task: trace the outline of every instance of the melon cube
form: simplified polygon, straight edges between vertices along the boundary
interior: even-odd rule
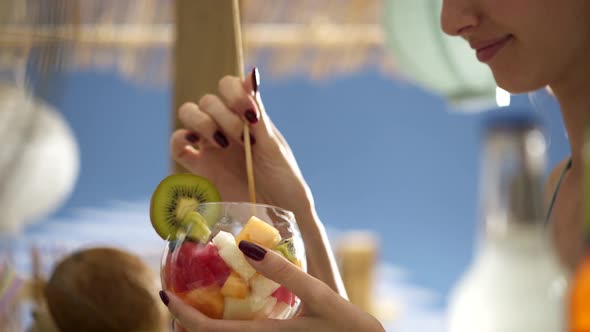
[[[239,299],[228,297],[224,298],[224,304],[223,319],[236,320],[251,320],[254,316],[254,312],[252,309],[250,296],[244,299]]]
[[[221,293],[223,296],[235,298],[242,299],[246,298],[250,292],[248,284],[244,281],[240,275],[235,272],[232,272],[225,282],[225,283],[221,289]]]
[[[251,293],[252,297],[258,300],[266,299],[266,298],[271,296],[281,285],[269,279],[262,275],[257,273],[250,279]]]
[[[219,250],[219,254],[226,264],[228,265],[245,280],[249,280],[257,271],[249,264],[236,244],[235,239],[232,234],[221,230],[213,239],[212,241]]]
[[[278,230],[274,227],[254,216],[252,216],[237,236],[236,240],[238,244],[243,240],[249,241],[257,244],[267,248],[273,248],[281,241],[281,237]]]
[[[273,319],[285,319],[291,313],[292,307],[289,305],[283,302],[278,302],[274,307],[272,312],[268,315],[268,318]]]
[[[220,287],[216,285],[211,285],[213,286],[198,288],[179,295],[185,302],[201,312],[211,318],[218,319],[223,316],[224,308],[224,298],[220,291]]]
[[[267,297],[261,304],[260,309],[256,310],[254,314],[254,319],[265,319],[272,313],[274,308],[277,303],[277,299],[273,297]],[[253,308],[258,308],[254,306],[253,306]]]
[[[224,306],[223,319],[238,320],[265,319],[272,313],[277,302],[276,298],[272,297],[268,297],[264,299],[260,299],[249,296],[247,298],[241,299],[226,297],[224,301]]]

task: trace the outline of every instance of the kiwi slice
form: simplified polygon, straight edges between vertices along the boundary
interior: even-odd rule
[[[293,237],[288,239],[283,240],[275,247],[275,251],[279,252],[286,258],[290,261],[295,264],[297,261],[294,244],[293,241]]]
[[[195,211],[189,211],[186,215],[183,220],[182,225],[187,227],[187,237],[198,241],[204,243],[208,241],[211,232],[204,217],[199,213]]]
[[[199,207],[199,203],[214,202],[221,201],[220,193],[217,189],[210,181],[203,177],[192,174],[173,174],[162,180],[157,187],[152,195],[150,209],[150,217],[152,225],[159,236],[168,240],[174,240],[178,231],[192,223],[193,219],[198,219],[201,226],[191,227],[194,236],[198,239],[206,233],[202,226],[212,226],[215,222],[219,211],[219,207]],[[189,214],[190,211],[194,212],[198,211],[198,217],[194,214]]]

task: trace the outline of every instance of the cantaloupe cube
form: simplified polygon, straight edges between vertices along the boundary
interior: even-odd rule
[[[264,247],[272,249],[280,242],[281,238],[278,230],[274,227],[254,216],[252,216],[237,236],[236,239],[238,245],[240,241],[244,240],[256,243]]]
[[[216,285],[214,285],[207,287],[197,288],[179,295],[185,302],[201,312],[211,318],[218,319],[223,318],[224,306],[224,298],[220,291],[220,287]]]
[[[243,299],[247,297],[250,292],[249,287],[246,281],[244,281],[242,277],[238,274],[236,272],[232,272],[226,281],[221,289],[221,293],[223,296],[235,298],[239,299]]]

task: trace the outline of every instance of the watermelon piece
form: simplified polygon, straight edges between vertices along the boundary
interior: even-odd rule
[[[165,268],[165,273],[166,275],[164,279],[168,287],[176,292],[184,292],[188,290],[185,272],[187,264],[190,264],[190,257],[194,255],[193,252],[196,248],[192,242],[187,242],[182,245],[176,247],[174,252],[167,257],[167,262]]]
[[[216,278],[210,269],[205,265],[201,265],[203,266],[193,268],[192,271],[183,271],[184,276],[184,280],[187,290],[192,290],[197,288],[208,287],[213,285],[217,285]]]
[[[230,267],[226,264],[219,254],[217,247],[212,244],[208,244],[204,249],[199,255],[199,258],[204,265],[211,271],[214,277],[216,282],[219,286],[223,286],[230,275],[232,271]]]
[[[295,295],[286,288],[284,286],[280,286],[277,290],[272,293],[272,297],[276,298],[278,302],[282,302],[288,304],[289,306],[293,306],[294,305],[296,300]]]
[[[185,292],[197,288],[208,287],[214,284],[220,286],[224,284],[232,270],[226,264],[219,255],[216,247],[211,244],[204,246],[198,243],[187,241],[182,244],[173,255],[168,257],[165,269],[164,281],[168,287],[177,292]],[[176,259],[170,259],[171,257]]]
[[[160,272],[162,284],[163,289],[169,290],[173,290],[171,276],[172,276],[171,272],[172,268],[171,261],[171,255],[166,256],[166,263],[161,268]]]

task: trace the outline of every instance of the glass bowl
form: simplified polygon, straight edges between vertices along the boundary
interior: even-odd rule
[[[217,203],[201,203],[190,208],[178,233],[169,237],[165,246],[161,263],[161,278],[163,289],[174,293],[190,305],[204,314],[215,319],[244,320],[269,319],[288,319],[293,317],[299,309],[300,301],[294,294],[282,286],[256,272],[238,248],[239,241],[248,240],[280,254],[306,272],[306,257],[302,239],[292,212],[270,205],[246,203],[219,202]]]

